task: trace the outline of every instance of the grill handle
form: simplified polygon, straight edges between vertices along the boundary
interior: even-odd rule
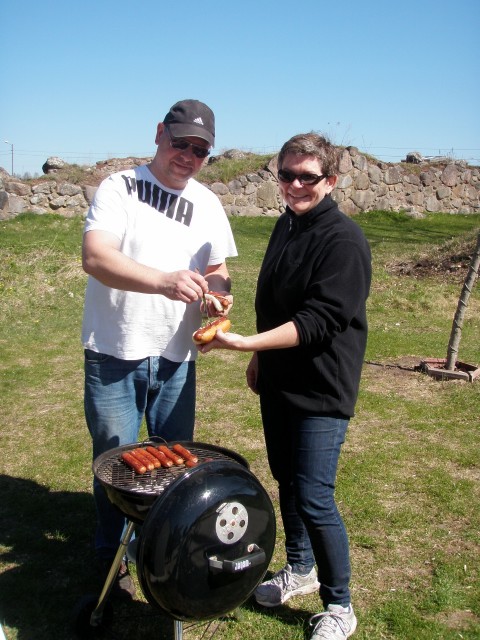
[[[265,551],[255,544],[251,544],[248,548],[249,553],[248,554],[232,560],[220,559],[216,556],[212,556],[208,558],[208,563],[209,567],[212,572],[237,573],[248,570],[265,562],[266,556]]]

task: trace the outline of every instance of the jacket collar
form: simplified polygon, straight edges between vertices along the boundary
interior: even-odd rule
[[[290,228],[302,230],[312,226],[318,220],[320,216],[333,209],[338,208],[336,203],[328,193],[318,205],[311,210],[304,214],[299,216],[297,215],[287,206],[286,211],[290,220]]]

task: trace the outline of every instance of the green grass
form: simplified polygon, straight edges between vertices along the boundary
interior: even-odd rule
[[[340,462],[337,496],[350,535],[353,574],[352,593],[360,625],[354,637],[364,640],[472,640],[480,635],[479,547],[480,543],[478,431],[480,382],[436,381],[416,371],[414,366],[426,357],[445,357],[453,318],[465,271],[402,275],[396,265],[426,259],[439,261],[458,247],[472,246],[480,224],[480,216],[433,214],[418,220],[399,213],[371,212],[355,217],[372,243],[374,283],[368,304],[370,332],[356,416],[352,421]],[[94,516],[91,489],[90,443],[83,415],[83,356],[79,338],[86,278],[80,263],[82,219],[26,215],[0,223],[0,363],[1,425],[0,620],[8,640],[71,639],[70,615],[79,599],[94,588],[92,542]],[[199,358],[196,439],[232,448],[247,458],[253,471],[275,499],[276,491],[267,466],[257,399],[245,386],[245,370],[250,355],[220,351]],[[255,282],[274,218],[231,218],[240,256],[230,262],[235,302],[231,316],[235,332],[253,333]],[[320,610],[317,596],[306,596],[273,611],[261,610],[249,601],[235,615],[218,622],[217,637],[224,639],[303,640],[309,615]],[[110,638],[155,638],[172,640],[172,626],[144,600],[139,588],[135,603],[116,608]],[[469,301],[458,355],[462,361],[480,365],[480,299],[478,281]],[[270,569],[284,565],[282,528],[279,521],[276,550]],[[185,625],[185,640],[201,637],[205,627]]]
[[[198,179],[204,183],[211,184],[218,181],[226,184],[230,181],[240,176],[248,175],[250,173],[254,173],[266,168],[269,162],[274,156],[274,154],[268,155],[247,154],[242,158],[220,158],[214,162],[205,166],[199,174]]]

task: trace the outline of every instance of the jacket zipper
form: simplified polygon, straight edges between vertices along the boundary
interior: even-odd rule
[[[286,250],[289,245],[293,240],[297,234],[298,230],[298,224],[295,225],[297,229],[292,229],[294,225],[292,220],[290,217],[289,222],[290,226],[289,227],[289,237],[283,247],[278,258],[275,263],[274,269],[274,273],[277,273],[278,268],[281,261]]]

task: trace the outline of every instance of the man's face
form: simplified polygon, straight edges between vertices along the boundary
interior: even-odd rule
[[[186,186],[188,179],[197,174],[201,168],[205,160],[196,156],[191,145],[207,150],[210,148],[208,142],[198,137],[170,138],[168,130],[162,122],[158,124],[155,142],[157,145],[157,151],[155,156],[151,163],[150,168],[155,177],[163,183],[167,187],[178,190],[182,189]],[[175,142],[187,142],[191,144],[184,150],[178,149],[174,149],[171,145],[171,139]]]
[[[304,155],[287,154],[284,159],[281,168],[283,170],[299,176],[291,182],[283,182],[279,179],[279,186],[283,199],[293,212],[299,215],[303,215],[319,204],[327,194],[331,193],[337,181],[337,176],[332,176],[326,177],[317,183],[312,185],[302,184],[300,176],[303,174],[312,174],[318,176],[322,175],[322,167],[319,159],[314,156]]]

